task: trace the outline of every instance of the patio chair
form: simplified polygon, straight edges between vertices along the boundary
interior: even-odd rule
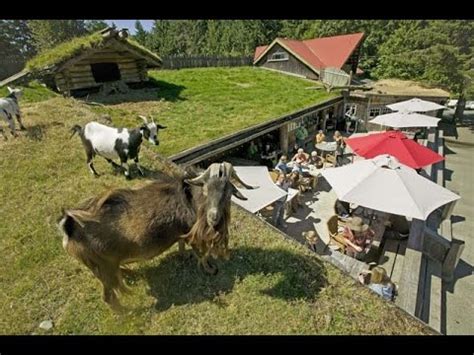
[[[325,160],[324,164],[324,168],[328,167],[326,166],[329,165],[335,167],[336,165],[336,159],[335,155],[331,154],[327,154]]]
[[[273,182],[275,183],[276,182],[278,177],[280,173],[279,171],[275,170],[271,170],[269,173]]]
[[[327,226],[329,234],[330,240],[330,242],[340,247],[342,252],[345,253],[346,248],[347,244],[346,240],[343,234],[338,232],[338,223],[339,217],[336,215],[332,215],[327,222]]]

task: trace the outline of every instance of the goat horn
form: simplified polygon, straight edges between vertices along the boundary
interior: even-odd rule
[[[252,186],[247,184],[243,182],[237,174],[231,163],[225,162],[224,163],[223,162],[225,169],[226,173],[226,177],[227,176],[231,179],[232,179],[236,180],[239,184],[243,185],[246,189],[255,189],[259,187],[257,186]]]
[[[237,198],[241,200],[248,200],[247,197],[246,197],[238,190],[236,186],[231,183],[232,187],[232,194]]]
[[[200,175],[194,178],[190,179],[185,179],[184,181],[189,184],[198,186],[202,186],[208,180],[210,175],[210,171],[208,167],[208,169]]]
[[[148,120],[147,120],[146,116],[140,115],[138,116],[147,124],[148,124]]]

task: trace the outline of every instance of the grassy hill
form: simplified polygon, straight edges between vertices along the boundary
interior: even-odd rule
[[[151,261],[134,264],[135,275],[127,280],[134,294],[121,297],[122,303],[131,308],[128,314],[116,315],[102,302],[99,282],[87,269],[64,252],[56,226],[62,208],[73,206],[84,199],[111,187],[134,186],[143,183],[144,179],[125,180],[122,175],[115,175],[108,164],[97,158],[96,168],[102,176],[95,179],[87,169],[83,149],[78,138],[69,139],[70,126],[98,119],[105,113],[111,116],[113,125],[125,124],[132,127],[137,123],[136,114],[155,113],[169,129],[163,131],[162,144],[157,148],[144,143],[141,163],[151,171],[166,169],[163,157],[239,128],[307,106],[325,97],[324,93],[304,88],[313,85],[306,81],[250,68],[233,69],[203,69],[156,72],[151,75],[161,80],[159,91],[143,90],[129,95],[129,102],[123,103],[111,98],[106,106],[91,106],[79,100],[60,97],[37,85],[27,89],[22,104],[27,132],[21,132],[18,139],[0,140],[0,256],[0,334],[43,334],[38,326],[42,320],[51,319],[54,323],[51,334],[430,334],[430,330],[391,304],[384,301],[300,245],[284,239],[282,235],[239,208],[233,208],[230,243],[231,260],[219,263],[220,271],[214,278],[198,272],[195,260],[188,260],[177,254],[177,246]]]

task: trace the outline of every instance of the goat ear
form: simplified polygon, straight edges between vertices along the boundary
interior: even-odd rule
[[[166,129],[167,127],[168,126],[163,126],[159,124],[157,124],[157,128],[162,129]]]
[[[232,194],[237,198],[241,200],[245,200],[243,201],[249,200],[232,184],[231,183],[232,189]]]

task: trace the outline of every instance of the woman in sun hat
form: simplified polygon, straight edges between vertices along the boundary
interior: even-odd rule
[[[368,225],[363,222],[362,218],[358,217],[353,217],[347,221],[343,231],[344,236],[348,242],[346,250],[346,254],[350,256],[354,257],[359,260],[363,259],[369,250],[374,236],[374,232]]]

